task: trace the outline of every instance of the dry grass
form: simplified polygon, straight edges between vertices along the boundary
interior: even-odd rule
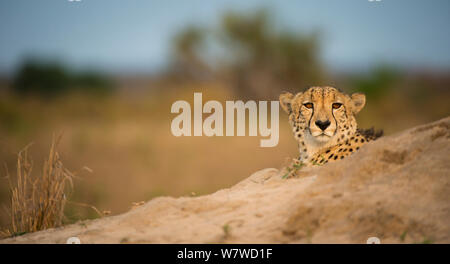
[[[11,221],[9,230],[2,232],[2,236],[15,236],[30,232],[33,232],[62,225],[64,214],[64,209],[66,202],[66,192],[72,188],[72,181],[74,176],[69,170],[65,168],[56,149],[60,138],[53,137],[48,159],[43,163],[42,173],[39,175],[33,174],[33,161],[30,157],[28,151],[29,145],[18,153],[17,162],[17,180],[14,185],[10,179],[11,191],[10,217]]]

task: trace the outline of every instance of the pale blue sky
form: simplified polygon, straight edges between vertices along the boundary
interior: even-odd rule
[[[0,0],[0,72],[13,72],[25,55],[46,55],[58,58],[76,67],[94,67],[109,71],[145,72],[158,69],[167,62],[169,52],[171,36],[185,25],[192,23],[207,26],[213,26],[225,10],[250,10],[260,7],[267,7],[273,11],[278,25],[294,30],[305,31],[320,29],[324,33],[323,50],[323,61],[334,70],[365,69],[377,63],[387,62],[414,68],[432,68],[450,70],[450,0],[383,0],[379,2],[370,2],[366,0],[293,0],[289,1],[223,0],[165,0],[83,0],[79,2],[70,2],[66,0]]]

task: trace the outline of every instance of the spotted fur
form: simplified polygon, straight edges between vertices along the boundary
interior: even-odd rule
[[[306,165],[318,165],[333,161],[340,160],[360,149],[364,144],[381,136],[382,132],[376,132],[372,129],[368,130],[362,130],[357,128],[357,124],[355,116],[365,105],[365,95],[360,93],[355,93],[350,96],[339,91],[335,88],[331,87],[311,87],[307,91],[298,93],[294,95],[290,93],[284,93],[280,95],[280,103],[283,109],[289,116],[289,122],[293,130],[294,136],[297,141],[300,155],[298,160]]]

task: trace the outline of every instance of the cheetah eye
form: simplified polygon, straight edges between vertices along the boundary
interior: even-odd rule
[[[333,103],[332,106],[333,109],[337,109],[341,107],[343,105],[340,103]]]
[[[307,108],[309,109],[313,108],[313,104],[311,103],[304,103],[306,104],[302,104]]]

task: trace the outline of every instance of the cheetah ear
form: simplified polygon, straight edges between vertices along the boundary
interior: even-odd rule
[[[354,114],[356,114],[362,110],[362,109],[365,105],[366,100],[366,96],[362,93],[355,93],[351,95],[351,100],[353,104],[353,105],[352,109]]]
[[[291,104],[293,97],[294,97],[292,93],[287,92],[283,92],[279,97],[280,104],[282,108],[286,113],[290,114],[292,111],[292,102]]]

